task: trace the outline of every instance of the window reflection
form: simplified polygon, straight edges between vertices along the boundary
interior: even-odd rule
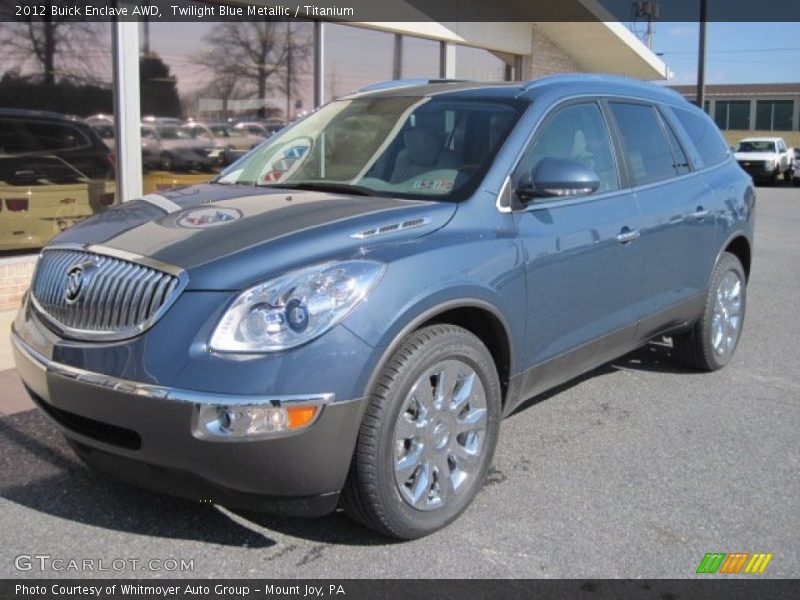
[[[113,149],[114,133],[111,58],[111,29],[109,23],[52,22],[0,23],[0,196],[0,253],[27,251],[41,247],[60,231],[116,202]]]
[[[142,23],[141,82],[142,114],[142,154],[144,166],[144,191],[150,192],[173,186],[207,181],[210,173],[214,173],[313,108],[313,24],[309,22],[283,22],[264,20],[251,22],[185,23]]]
[[[497,53],[484,49],[465,46],[456,46],[456,78],[478,81],[503,81],[512,79],[514,56],[501,53]]]
[[[434,79],[440,77],[440,42],[409,36],[404,36],[402,42],[402,78],[423,78]]]
[[[367,85],[392,79],[394,48],[394,34],[355,27],[325,23],[325,92],[327,100],[338,98]]]

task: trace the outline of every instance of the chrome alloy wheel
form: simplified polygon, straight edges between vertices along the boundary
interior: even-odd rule
[[[483,384],[474,369],[461,360],[449,359],[436,364],[417,379],[406,398],[397,419],[394,436],[394,470],[396,485],[403,499],[416,510],[431,510],[441,508],[462,491],[467,483],[479,473],[487,422],[487,400]]]
[[[720,356],[726,356],[735,348],[740,332],[743,319],[743,293],[744,283],[737,272],[730,270],[723,276],[717,289],[711,324],[711,342],[716,354]]]

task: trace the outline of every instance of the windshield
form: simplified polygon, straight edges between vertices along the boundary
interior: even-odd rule
[[[231,130],[228,126],[224,125],[210,125],[209,128],[215,137],[230,137]]]
[[[159,136],[163,139],[171,140],[182,139],[191,139],[194,137],[191,129],[187,127],[167,126],[158,127]]]
[[[775,146],[775,142],[769,141],[743,141],[738,144],[737,152],[750,152],[773,153],[776,151]]]
[[[108,125],[93,125],[92,127],[99,136],[104,139],[110,139],[114,138],[114,130],[112,126]]]
[[[226,169],[215,181],[221,183],[315,189],[358,190],[361,194],[419,198],[463,199],[474,190],[491,164],[496,153],[527,104],[521,100],[415,97],[360,98],[333,102],[271,138]]]

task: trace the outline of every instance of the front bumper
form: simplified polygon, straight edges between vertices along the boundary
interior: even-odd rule
[[[34,401],[70,441],[78,453],[87,463],[133,484],[207,503],[214,502],[233,507],[308,515],[326,514],[334,509],[347,474],[364,406],[364,400],[334,401],[332,395],[319,394],[306,397],[252,396],[202,393],[121,379],[62,364],[43,356],[12,331],[15,360],[22,380]],[[304,430],[274,438],[235,441],[212,439],[199,432],[195,421],[201,405],[263,404],[274,405],[298,400],[311,401],[322,405],[316,421]]]
[[[769,164],[762,161],[737,161],[741,168],[752,177],[757,178],[774,177],[778,171],[777,165],[770,166]]]

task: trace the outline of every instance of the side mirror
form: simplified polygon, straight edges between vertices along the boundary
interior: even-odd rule
[[[538,162],[529,176],[523,177],[515,191],[517,196],[524,204],[539,198],[558,198],[579,196],[591,194],[598,190],[600,185],[598,175],[591,169],[576,161],[551,157],[546,157]]]

